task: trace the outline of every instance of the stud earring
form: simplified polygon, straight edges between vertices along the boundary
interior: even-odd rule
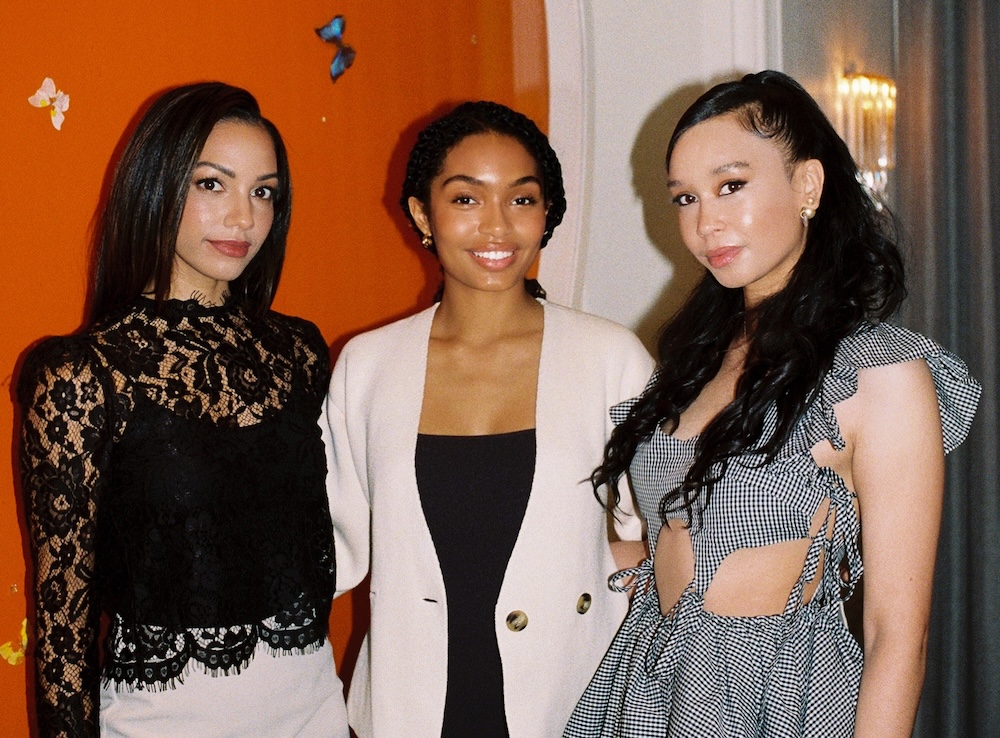
[[[429,250],[433,249],[433,236],[429,233],[425,233],[422,237],[421,242],[424,249]]]

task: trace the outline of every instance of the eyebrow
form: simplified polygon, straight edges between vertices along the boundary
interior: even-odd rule
[[[718,166],[711,171],[711,175],[716,176],[734,171],[749,169],[751,166],[747,161],[738,160]],[[668,188],[674,188],[682,185],[681,181],[674,179],[670,179],[667,183]]]
[[[236,174],[235,171],[221,165],[205,160],[196,162],[195,168],[203,166],[211,167],[231,178],[235,178]],[[256,178],[256,181],[260,181],[278,178],[278,173],[276,172],[262,175]]]
[[[448,178],[441,183],[442,188],[453,182],[460,182],[475,186],[481,186],[485,184],[482,180],[466,175],[459,174]],[[528,175],[515,180],[507,186],[511,187],[515,187],[530,183],[534,183],[541,186],[539,178],[533,175]]]

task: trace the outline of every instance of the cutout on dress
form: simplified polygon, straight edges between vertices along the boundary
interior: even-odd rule
[[[827,523],[827,536],[833,535],[835,512],[830,510],[831,501],[826,498],[813,515],[808,537],[781,541],[763,546],[739,548],[725,557],[716,570],[703,598],[705,611],[722,616],[747,617],[782,614],[804,570],[810,545]],[[692,585],[694,578],[694,554],[689,529],[681,523],[671,527],[668,522],[661,529],[657,542],[654,566],[662,614],[669,614],[685,591]],[[815,576],[803,585],[802,604],[808,603],[815,594],[822,579],[825,551],[821,550]]]

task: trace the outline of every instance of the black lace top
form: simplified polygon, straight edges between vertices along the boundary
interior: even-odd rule
[[[131,309],[76,336],[46,340],[29,354],[19,381],[18,398],[23,410],[21,466],[36,571],[37,701],[41,735],[97,735],[98,636],[102,611],[112,617],[103,660],[104,679],[128,688],[168,688],[193,662],[214,674],[241,669],[262,640],[274,652],[306,652],[323,644],[335,579],[332,529],[325,488],[325,457],[317,422],[330,371],[327,347],[314,324],[273,313],[255,319],[236,306],[206,307],[194,301],[168,301],[158,316],[151,301],[142,299]]]

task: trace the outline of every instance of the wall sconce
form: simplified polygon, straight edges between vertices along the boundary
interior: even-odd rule
[[[866,184],[878,195],[882,195],[886,189],[888,172],[895,167],[895,151],[894,132],[896,101],[896,85],[890,78],[858,73],[849,73],[841,77],[838,82],[837,108],[839,133],[846,143]]]

